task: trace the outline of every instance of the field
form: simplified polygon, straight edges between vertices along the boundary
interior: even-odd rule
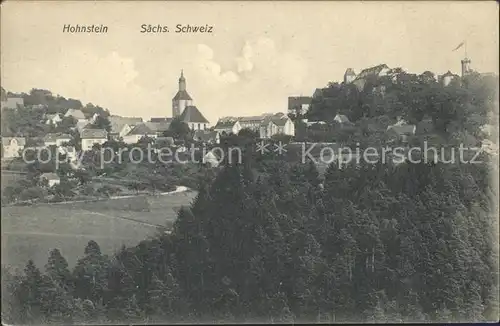
[[[43,267],[47,260],[48,252],[54,248],[59,248],[71,266],[83,255],[84,248],[88,241],[95,240],[100,246],[103,253],[112,254],[123,245],[131,246],[158,233],[157,225],[164,225],[175,220],[178,207],[189,205],[195,196],[196,192],[181,192],[162,196],[143,196],[88,203],[60,204],[45,204],[29,206],[3,207],[1,212],[2,224],[2,265],[6,264],[22,268],[26,263],[28,259],[33,259],[37,266]]]

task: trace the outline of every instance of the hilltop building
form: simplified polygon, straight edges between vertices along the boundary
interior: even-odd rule
[[[352,82],[356,79],[356,75],[353,69],[352,68],[348,68],[345,73],[344,76],[344,83],[347,84],[351,83]]]
[[[452,81],[458,78],[459,78],[459,76],[448,71],[449,72],[447,72],[441,76],[440,75],[440,79],[441,83],[445,86],[448,86]]]
[[[359,91],[363,90],[367,80],[371,77],[380,77],[385,76],[392,70],[385,64],[381,64],[376,66],[362,70],[360,73],[352,82],[358,89]]]
[[[461,65],[462,77],[466,76],[472,72],[471,67],[470,69],[471,60],[466,57],[462,60],[461,61]]]

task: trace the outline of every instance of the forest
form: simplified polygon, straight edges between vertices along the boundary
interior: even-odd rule
[[[5,268],[2,272],[3,320],[8,323],[149,322],[240,322],[244,321],[283,322],[368,322],[482,321],[498,319],[498,274],[497,219],[495,207],[496,189],[491,182],[493,167],[485,156],[483,165],[415,164],[351,164],[340,170],[333,163],[321,180],[314,164],[294,164],[274,159],[269,162],[225,166],[214,181],[201,183],[199,195],[191,206],[181,209],[172,234],[162,234],[109,256],[101,253],[97,243],[90,240],[75,268],[70,268],[59,249],[52,250],[43,269],[28,262],[23,273],[16,273]]]

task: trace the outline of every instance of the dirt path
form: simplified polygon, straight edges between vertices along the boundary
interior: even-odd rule
[[[133,222],[146,226],[157,228],[161,227],[164,228],[165,226],[154,224],[148,223],[140,220],[124,217],[115,216],[107,214],[86,210],[84,210],[90,214],[95,215],[116,219],[125,220]]]

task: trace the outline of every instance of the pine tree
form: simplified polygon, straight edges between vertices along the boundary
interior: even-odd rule
[[[73,271],[73,275],[75,282],[75,295],[80,298],[84,299],[88,299],[95,303],[100,299],[102,299],[103,295],[107,288],[107,269],[109,264],[107,256],[101,254],[100,247],[95,241],[91,240],[88,243],[84,251],[85,256],[77,261],[77,263]]]
[[[73,281],[71,273],[68,267],[68,264],[65,258],[63,257],[58,249],[53,249],[49,255],[48,262],[45,266],[47,276],[54,282],[60,285],[62,288],[71,293],[73,286]]]

